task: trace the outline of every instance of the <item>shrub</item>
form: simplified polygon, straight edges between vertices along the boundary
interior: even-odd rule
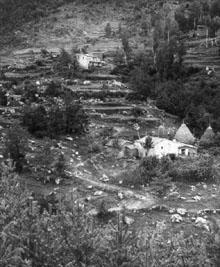
[[[47,87],[44,93],[45,96],[54,97],[60,97],[63,93],[61,89],[61,85],[60,81],[59,83],[55,81],[51,81],[49,85]]]
[[[23,170],[26,163],[26,155],[28,147],[27,146],[27,141],[28,133],[22,128],[17,124],[16,124],[12,126],[12,127],[8,129],[6,133],[4,147],[5,145],[4,151],[4,155],[6,159],[10,158],[15,165],[15,167],[16,171],[20,172]]]
[[[112,33],[112,31],[111,24],[109,23],[107,23],[104,30],[105,32],[105,36],[107,37],[111,37]]]
[[[22,125],[26,127],[30,133],[35,135],[36,137],[41,138],[42,138],[47,135],[47,112],[45,108],[41,105],[34,107],[30,107],[28,106],[24,107],[22,116],[21,121],[22,119]]]
[[[200,156],[200,157],[193,159],[189,158],[181,159],[174,161],[172,169],[169,172],[174,181],[181,181],[200,182],[212,182],[217,178],[218,172],[217,168],[214,163],[213,157],[211,156]]]
[[[101,153],[103,149],[102,144],[101,144],[98,142],[94,142],[90,144],[89,145],[89,152],[93,153],[97,153],[95,154],[100,153]]]
[[[57,138],[59,136],[63,134],[81,134],[86,132],[89,121],[89,118],[87,114],[83,109],[82,104],[77,101],[72,101],[74,102],[66,103],[63,107],[59,107],[56,103],[46,110],[41,104],[36,107],[30,107],[26,106],[23,111],[22,118],[22,125],[27,127],[28,131],[37,137],[42,138],[46,136],[53,138]]]

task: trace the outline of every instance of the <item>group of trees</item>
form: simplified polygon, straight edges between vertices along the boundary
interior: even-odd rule
[[[83,108],[81,103],[78,101],[72,101],[74,102],[65,103],[63,107],[58,106],[57,104],[50,107],[46,109],[43,105],[38,105],[35,107],[25,106],[22,117],[22,125],[26,127],[30,133],[35,135],[37,137],[41,138],[47,136],[51,138],[55,138],[63,134],[79,134],[84,132],[87,128],[88,122],[89,122],[89,118],[87,114]]]
[[[210,29],[210,35],[211,37],[215,36],[215,32],[220,28],[219,17],[220,19],[220,3],[218,0],[208,1],[202,0],[204,1],[202,1],[195,0],[190,3],[186,4],[186,3],[180,5],[175,14],[175,18],[178,23],[179,27],[181,31],[186,33],[190,30],[196,29],[197,25],[200,24],[207,25]]]
[[[22,0],[2,0],[0,3],[0,34],[4,33],[6,34],[11,33],[19,27],[25,23],[35,20],[35,21],[44,16],[49,14],[50,10],[54,10],[61,5],[69,2],[73,2],[73,0],[28,0],[30,1]]]

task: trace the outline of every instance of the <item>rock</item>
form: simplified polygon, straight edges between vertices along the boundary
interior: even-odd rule
[[[201,199],[201,197],[199,196],[195,196],[191,198],[196,201],[200,201]]]
[[[55,182],[57,185],[60,184],[61,180],[60,178],[56,178],[55,181]]]
[[[210,231],[209,224],[209,223],[206,219],[201,217],[197,217],[196,221],[195,222],[195,223],[198,227],[206,229],[208,231]]]
[[[93,187],[94,186],[90,185],[86,188],[91,189],[93,189]]]
[[[96,191],[95,193],[94,191],[94,196],[99,196],[103,195],[104,192],[102,191]]]
[[[122,184],[124,182],[121,180],[117,183]]]
[[[118,197],[121,199],[125,198],[124,197],[122,192],[118,192]]]
[[[106,174],[103,174],[101,178],[99,179],[104,182],[109,182],[109,180],[110,180]]]
[[[121,207],[111,207],[113,208],[109,208],[108,211],[109,212],[119,212],[124,209]]]
[[[180,196],[179,193],[180,192],[174,191],[169,193],[169,197],[179,197]]]
[[[206,189],[207,189],[207,185],[205,184],[203,184],[203,188]]]
[[[73,138],[71,137],[65,137],[66,140],[73,141]]]
[[[151,210],[161,211],[165,211],[169,212],[169,208],[165,205],[153,205],[155,206],[151,207]]]
[[[124,223],[128,225],[132,225],[130,224],[134,223],[134,219],[130,218],[126,216],[124,218]]]
[[[91,216],[97,216],[98,215],[98,211],[95,209],[91,209],[87,214]]]
[[[132,191],[128,190],[123,192],[124,194],[125,199],[126,198],[130,198],[134,197],[134,193]]]
[[[184,219],[178,214],[173,214],[171,217],[171,222],[179,223]]]
[[[191,191],[195,191],[196,189],[196,187],[195,186],[191,186]]]
[[[177,209],[177,213],[183,216],[186,215],[187,211],[185,210],[187,209],[179,208]]]
[[[173,208],[171,208],[171,210],[170,208],[168,212],[171,214],[173,214],[177,211]]]

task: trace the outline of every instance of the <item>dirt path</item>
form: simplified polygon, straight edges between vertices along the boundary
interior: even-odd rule
[[[124,187],[106,183],[99,181],[95,181],[93,176],[89,173],[80,171],[77,167],[73,168],[71,172],[74,177],[83,182],[86,184],[91,185],[95,187],[108,192],[120,194],[122,196],[121,199],[122,200],[119,204],[120,207],[125,206],[126,208],[131,210],[138,209],[148,208],[156,204],[156,198],[148,192],[144,191],[131,190],[130,188],[126,188]]]

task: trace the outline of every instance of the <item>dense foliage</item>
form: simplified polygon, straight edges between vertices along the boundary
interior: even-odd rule
[[[180,158],[173,161],[168,157],[164,157],[161,159],[154,157],[147,157],[141,160],[139,164],[135,168],[132,172],[126,173],[122,176],[123,184],[128,185],[132,185],[137,187],[150,185],[152,190],[161,196],[165,194],[170,187],[172,181],[208,182],[212,182],[216,180],[219,174],[218,169],[212,157],[213,156],[204,156],[202,155],[193,159],[191,158]]]
[[[54,210],[49,204],[43,211],[39,205],[47,206],[42,201],[33,199],[31,195],[20,181],[18,176],[13,173],[13,168],[1,165],[1,169],[0,198],[1,202],[0,209],[1,213],[0,230],[0,266],[27,267],[48,267],[52,266],[79,267],[85,266],[90,267],[94,266],[119,267],[131,266],[138,267],[142,266],[169,267],[175,266],[204,267],[218,266],[219,254],[219,245],[218,241],[219,235],[214,231],[210,233],[201,231],[200,236],[192,232],[185,236],[182,231],[177,234],[167,232],[167,225],[163,222],[158,223],[155,227],[140,232],[134,228],[133,229],[123,223],[124,217],[123,213],[115,217],[114,224],[110,223],[100,226],[97,220],[89,215],[87,206],[82,206],[74,195],[72,195],[72,202],[68,203],[65,199],[61,199]],[[72,204],[75,200],[77,204]]]
[[[35,21],[42,17],[46,15],[48,15],[51,10],[56,10],[56,8],[67,2],[73,2],[70,0],[71,1],[65,0],[28,0],[30,1],[22,0],[3,0],[1,1],[0,2],[0,32],[3,33],[7,33],[14,30],[25,23],[29,22],[30,21],[35,20]]]
[[[32,106],[34,107],[26,106],[24,109],[22,117],[22,125],[27,127],[28,131],[33,134],[37,137],[41,138],[47,136],[53,138],[55,138],[63,134],[80,134],[84,133],[87,128],[89,122],[89,118],[87,114],[83,108],[81,103],[78,101],[71,101],[73,102],[65,103],[60,106],[58,104],[54,104],[46,109],[43,105]]]
[[[28,133],[22,128],[17,124],[16,124],[7,130],[5,137],[4,144],[5,145],[4,152],[4,157],[7,159],[11,159],[13,163],[15,166],[16,171],[18,171],[18,172],[22,171],[26,163],[26,154],[28,149],[27,145],[27,141]]]

